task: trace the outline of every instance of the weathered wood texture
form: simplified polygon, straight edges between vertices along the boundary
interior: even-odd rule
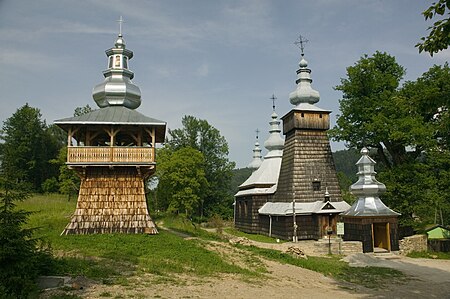
[[[297,236],[299,240],[308,240],[313,239],[317,240],[320,238],[319,233],[319,227],[317,217],[317,215],[296,215],[297,232]],[[292,240],[294,232],[293,227],[293,216],[272,216],[271,236],[274,237],[286,240]],[[269,235],[270,227],[270,217],[267,215],[260,215],[260,226],[261,228],[260,233],[264,235]]]
[[[144,180],[135,167],[119,167],[112,169],[104,167],[89,167],[86,170],[82,179],[78,199],[77,206],[70,223],[66,227],[62,234],[83,234],[106,233],[136,233],[157,234],[158,232],[148,212],[144,187]]]
[[[292,110],[283,117],[283,132],[286,136],[291,130],[298,129],[307,129],[324,130],[328,130],[330,125],[329,124],[329,112],[318,112],[304,111]]]
[[[269,201],[272,195],[250,195],[248,196],[236,197],[235,212],[235,227],[240,230],[247,233],[259,233],[260,231],[259,215],[258,210],[268,201]]]
[[[277,190],[274,197],[274,201],[279,202],[292,202],[295,196],[296,202],[312,202],[324,199],[324,194],[327,187],[330,194],[330,201],[342,201],[341,194],[330,146],[326,131],[322,130],[296,130],[290,132],[286,137]],[[320,182],[320,187],[316,190],[314,189],[313,182]]]
[[[112,146],[114,147],[106,146],[69,146],[68,149],[67,160],[68,164],[75,163],[154,163],[154,148],[150,147],[134,147]]]
[[[344,222],[344,235],[343,239],[346,241],[361,241],[363,244],[363,252],[374,252],[373,241],[373,232],[372,225],[375,223],[389,223],[390,245],[391,251],[399,251],[398,225],[398,221],[397,217],[342,217]]]

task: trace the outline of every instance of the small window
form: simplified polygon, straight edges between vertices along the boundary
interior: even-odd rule
[[[319,114],[319,118],[322,118],[324,116],[321,114]]]
[[[304,113],[301,113],[301,117],[304,117]]]
[[[112,68],[113,64],[113,56],[111,56],[110,55],[109,60],[108,68]]]
[[[123,68],[127,69],[128,68],[127,63],[127,59],[124,55],[123,60]]]
[[[321,189],[321,182],[317,180],[316,180],[312,182],[312,185],[313,191],[320,191]]]
[[[121,56],[117,55],[115,57],[115,67],[120,67],[120,57]]]

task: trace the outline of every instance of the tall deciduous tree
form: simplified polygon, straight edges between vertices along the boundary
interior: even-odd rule
[[[204,191],[208,188],[208,183],[206,179],[204,170],[205,166],[205,160],[203,154],[197,150],[189,147],[185,147],[172,151],[167,148],[161,149],[158,154],[158,169],[159,181],[157,191],[159,202],[170,212],[184,213],[187,218],[190,218],[195,210],[201,205],[205,198]]]
[[[430,31],[429,36],[421,38],[422,42],[419,43],[415,46],[418,47],[420,52],[424,51],[429,53],[432,57],[434,53],[437,53],[442,50],[447,49],[450,44],[450,17],[448,18],[443,18],[434,22],[433,25],[428,28]],[[426,10],[422,13],[427,21],[440,16],[443,17],[447,11],[447,16],[450,16],[450,0],[440,0],[434,3]]]
[[[386,203],[403,214],[402,222],[411,224],[413,219],[418,219],[422,222],[431,222],[434,215],[439,210],[439,214],[450,215],[450,199],[447,194],[448,180],[444,177],[450,161],[448,142],[449,136],[450,70],[447,64],[443,66],[434,66],[417,80],[400,85],[400,81],[405,73],[404,68],[397,63],[393,57],[385,53],[376,52],[373,56],[364,56],[353,66],[347,68],[347,76],[336,89],[342,91],[343,97],[340,101],[341,113],[338,117],[336,126],[329,132],[334,139],[345,141],[350,148],[370,147],[377,150],[379,177],[387,186],[387,192],[384,196]]]
[[[198,119],[192,116],[184,116],[182,120],[183,127],[175,130],[169,130],[169,137],[166,143],[169,148],[174,151],[184,147],[190,147],[199,151],[204,155],[205,161],[204,171],[208,183],[208,187],[204,189],[205,199],[203,204],[200,208],[200,216],[207,215],[219,214],[225,217],[231,217],[233,197],[230,193],[229,188],[231,182],[232,174],[235,164],[228,160],[228,145],[225,139],[216,128],[212,126],[205,120]]]
[[[39,109],[31,107],[27,104],[20,108],[9,118],[4,122],[0,137],[3,141],[1,156],[2,163],[8,163],[12,169],[21,174],[20,179],[31,183],[31,187],[36,191],[40,191],[43,182],[47,179],[56,176],[57,172],[57,168],[52,166],[48,160],[55,158],[59,148],[57,140],[50,134],[46,125],[45,121],[41,120],[41,114]]]

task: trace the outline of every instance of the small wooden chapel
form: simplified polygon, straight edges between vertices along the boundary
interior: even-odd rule
[[[159,233],[148,212],[144,185],[145,179],[154,173],[156,165],[155,152],[155,145],[164,141],[166,129],[166,122],[146,116],[135,110],[141,105],[141,93],[139,87],[132,83],[134,75],[129,68],[129,61],[133,56],[133,52],[127,48],[120,29],[120,31],[113,48],[106,50],[107,60],[107,68],[103,73],[105,80],[93,88],[93,97],[99,109],[83,115],[56,120],[54,123],[68,133],[67,158],[67,166],[77,172],[81,179],[81,184],[76,209],[69,223],[61,234],[127,233],[137,233],[154,234]]]

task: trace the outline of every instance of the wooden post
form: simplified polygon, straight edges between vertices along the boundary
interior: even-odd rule
[[[152,142],[152,147],[155,148],[156,142],[156,137],[155,128],[153,127],[151,132]]]

